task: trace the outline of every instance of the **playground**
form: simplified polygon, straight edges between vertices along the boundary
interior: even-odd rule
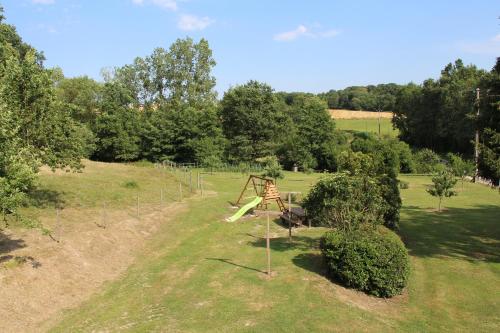
[[[409,183],[409,189],[402,191],[404,206],[402,210],[401,233],[410,253],[413,270],[408,289],[401,295],[388,300],[371,297],[332,282],[326,278],[318,247],[319,238],[326,230],[322,228],[295,227],[291,243],[286,224],[279,220],[279,209],[276,203],[271,203],[270,241],[272,278],[267,278],[266,233],[266,213],[255,216],[247,215],[232,223],[223,220],[237,212],[232,207],[248,180],[249,174],[213,172],[204,174],[205,195],[186,196],[181,203],[172,196],[161,214],[148,214],[145,193],[139,221],[133,217],[135,206],[133,201],[127,206],[124,196],[115,214],[129,206],[130,220],[124,220],[123,231],[110,238],[111,244],[121,244],[116,253],[108,246],[109,257],[101,257],[108,243],[93,242],[90,251],[75,257],[88,263],[81,272],[91,284],[84,284],[70,267],[80,267],[54,257],[60,247],[45,236],[36,236],[42,240],[53,243],[50,250],[38,252],[30,238],[26,238],[26,247],[18,250],[36,259],[41,265],[37,270],[26,264],[13,268],[2,268],[4,294],[14,281],[11,274],[17,273],[39,278],[38,284],[46,287],[30,300],[30,313],[52,313],[51,319],[32,323],[33,327],[46,327],[55,332],[109,330],[153,331],[157,330],[180,331],[369,331],[493,331],[499,327],[496,297],[499,281],[498,258],[498,196],[491,195],[491,190],[480,185],[468,184],[459,196],[448,202],[446,212],[437,215],[433,210],[435,203],[424,191],[431,178],[424,176],[405,176],[401,178]],[[118,193],[120,187],[111,187],[113,183],[121,184],[124,179],[134,179],[142,191],[156,192],[155,184],[163,177],[154,168],[101,164],[80,175],[48,174],[41,180],[51,188],[64,186],[66,193],[63,197],[71,203],[71,188],[78,187],[82,195],[95,191],[108,198]],[[88,210],[73,211],[70,228],[86,230],[77,238],[72,238],[74,250],[89,235],[114,234],[113,220],[105,230],[89,221]],[[306,193],[321,175],[287,172],[277,185],[281,195],[291,192]],[[139,243],[127,239],[132,222],[140,228],[154,226],[148,237],[139,229],[134,238],[143,237]],[[74,297],[64,304],[51,302],[57,290],[71,290]],[[8,319],[26,315],[26,306],[18,312],[2,312],[3,325],[17,321]],[[117,267],[113,258],[124,261],[111,276],[98,275],[101,265]],[[78,176],[87,181],[107,180],[103,188],[79,187]],[[174,179],[168,176],[169,188],[177,189]],[[13,299],[3,298],[3,306],[12,305]],[[159,197],[150,195],[150,203],[158,203]],[[57,268],[51,275],[37,273]],[[32,214],[42,214],[47,210],[42,208]],[[150,184],[144,183],[149,173]],[[247,196],[255,196],[254,192],[248,191]],[[242,204],[252,201],[249,197]]]

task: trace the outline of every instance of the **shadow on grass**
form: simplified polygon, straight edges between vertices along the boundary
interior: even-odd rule
[[[207,260],[217,261],[231,265],[249,270],[257,272],[266,274],[266,272],[261,270],[243,265],[238,264],[233,262],[232,261],[231,259],[223,258],[204,258]]]
[[[23,248],[26,247],[24,240],[20,239],[13,239],[9,236],[4,234],[5,233],[0,232],[0,264],[6,261],[8,261],[14,258],[15,257],[9,254],[9,253],[17,249]]]
[[[29,204],[38,208],[45,208],[49,207],[63,208],[66,202],[62,197],[64,193],[52,190],[46,189],[41,189],[37,188],[29,192]]]
[[[317,249],[319,248],[319,238],[315,237],[305,236],[292,236],[291,242],[288,237],[270,238],[270,247],[272,251],[279,251],[281,252],[293,250],[306,251]],[[247,242],[252,246],[266,248],[266,237],[260,237],[249,234],[248,235],[253,237],[255,240]]]
[[[482,205],[471,208],[450,208],[439,213],[427,211],[413,206],[407,206],[402,209],[402,213],[407,216],[401,224],[401,235],[411,255],[423,257],[442,257],[459,258],[474,261],[500,262],[500,206],[490,205]]]

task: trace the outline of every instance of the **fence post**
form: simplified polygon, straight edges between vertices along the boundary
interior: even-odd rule
[[[203,186],[203,175],[200,175],[200,181],[201,195],[203,198],[203,189],[204,191]]]
[[[59,210],[56,206],[56,220],[57,236],[57,241],[58,243],[61,242],[61,229],[59,213]]]
[[[292,234],[291,217],[291,192],[289,192],[288,195],[288,218],[289,236],[289,242],[293,241],[292,240]]]
[[[182,190],[182,184],[183,183],[179,182],[179,191],[180,201],[181,203],[183,199]]]
[[[139,194],[137,194],[136,199],[136,216],[139,220],[140,215],[139,217]]]
[[[189,179],[190,193],[192,193],[192,172],[190,169],[189,174]]]

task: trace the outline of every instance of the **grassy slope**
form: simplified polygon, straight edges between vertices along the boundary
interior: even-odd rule
[[[133,165],[101,163],[99,162],[85,161],[85,167],[82,173],[76,173],[60,171],[53,172],[47,169],[41,171],[39,188],[33,193],[32,206],[22,209],[22,215],[28,217],[35,217],[41,220],[45,226],[51,227],[55,219],[55,212],[54,207],[59,207],[65,223],[77,222],[81,220],[78,215],[74,216],[70,212],[76,211],[89,216],[100,216],[103,205],[108,209],[122,208],[128,212],[131,216],[135,216],[136,210],[137,196],[139,196],[140,210],[146,212],[159,205],[162,189],[164,197],[163,204],[179,200],[179,180],[185,181],[184,177],[180,172],[174,175],[162,169],[154,169],[150,167],[138,167]],[[127,187],[126,184],[131,182],[135,183],[136,187]],[[188,188],[184,185],[184,195],[186,195]]]
[[[378,119],[335,119],[336,128],[341,130],[361,132],[365,132],[378,133]],[[381,134],[385,135],[389,135],[392,137],[396,137],[398,134],[398,130],[393,129],[391,119],[383,118],[381,120]]]
[[[52,331],[59,332],[127,329],[133,331],[298,331],[381,331],[394,330],[418,331],[499,330],[500,324],[495,316],[499,311],[498,296],[500,281],[499,234],[500,196],[485,187],[468,184],[460,196],[444,202],[449,209],[441,215],[427,210],[436,203],[423,189],[429,177],[402,177],[410,182],[411,188],[403,191],[402,233],[411,253],[413,271],[407,295],[384,301],[342,288],[326,280],[322,275],[323,270],[316,246],[318,237],[325,231],[320,229],[300,229],[292,245],[287,244],[286,230],[273,222],[272,258],[273,269],[278,274],[270,281],[265,280],[261,271],[265,268],[264,234],[265,219],[251,218],[231,224],[221,222],[222,218],[231,214],[228,201],[236,198],[245,180],[235,174],[207,176],[208,187],[218,193],[203,199],[195,198],[190,203],[190,211],[172,223],[166,224],[143,254],[139,257],[123,279],[113,283],[79,308],[68,312],[65,319]],[[307,190],[316,176],[287,173],[287,178],[279,183],[280,190]]]

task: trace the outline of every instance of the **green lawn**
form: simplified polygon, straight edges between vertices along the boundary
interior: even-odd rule
[[[335,119],[336,128],[342,130],[359,132],[363,132],[378,133],[378,119]],[[382,118],[380,122],[381,126],[381,134],[390,136],[395,138],[398,134],[398,129],[393,129],[391,119],[386,118]]]
[[[468,183],[457,197],[446,200],[443,205],[448,209],[439,214],[433,211],[437,201],[424,191],[430,177],[420,176],[403,176],[411,188],[402,191],[404,206],[402,213],[401,233],[411,255],[412,271],[409,287],[405,294],[390,300],[380,300],[342,287],[326,279],[317,247],[319,238],[326,230],[317,228],[296,230],[292,245],[286,238],[287,230],[276,223],[272,222],[272,268],[276,275],[268,281],[263,272],[266,266],[265,247],[265,218],[246,218],[230,225],[222,220],[233,212],[228,202],[236,199],[246,179],[236,174],[205,175],[209,196],[189,200],[189,210],[164,226],[122,278],[105,286],[102,291],[78,308],[67,312],[61,322],[53,328],[53,332],[84,331],[121,331],[148,332],[153,331],[208,332],[290,332],[375,331],[446,332],[471,331],[491,332],[500,330],[499,312],[500,274],[500,224],[500,194],[483,186]],[[286,178],[278,183],[281,191],[293,190],[306,192],[319,176],[287,173]]]

